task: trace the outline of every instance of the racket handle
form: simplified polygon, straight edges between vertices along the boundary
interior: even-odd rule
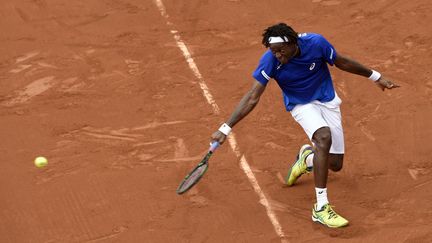
[[[220,145],[219,142],[215,141],[213,141],[210,145],[209,151],[212,152],[214,152],[219,146]]]

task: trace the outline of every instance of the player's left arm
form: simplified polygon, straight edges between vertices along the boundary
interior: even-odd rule
[[[338,54],[335,59],[334,62],[335,66],[340,69],[344,71],[370,78],[374,71],[368,68],[356,61],[340,54]],[[382,75],[376,82],[375,80],[375,84],[384,91],[386,89],[391,89],[399,87],[401,87]]]

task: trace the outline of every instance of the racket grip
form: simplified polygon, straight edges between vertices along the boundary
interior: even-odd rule
[[[210,145],[209,151],[212,152],[214,152],[219,146],[220,145],[219,142],[215,141],[213,141]]]

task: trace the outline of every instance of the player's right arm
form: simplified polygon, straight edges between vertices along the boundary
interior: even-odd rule
[[[264,91],[266,86],[255,80],[251,88],[243,97],[226,123],[231,128],[250,113],[255,107],[258,103],[261,96]],[[213,141],[218,141],[221,145],[225,140],[227,136],[218,130],[212,134],[211,139]]]

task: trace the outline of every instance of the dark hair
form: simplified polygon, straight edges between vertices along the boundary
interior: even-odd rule
[[[289,42],[289,43],[293,43],[296,44],[297,42],[298,34],[291,27],[284,23],[280,23],[269,27],[265,29],[262,35],[263,36],[262,43],[265,47],[269,47],[269,37],[273,37],[277,36],[282,37],[286,36],[288,38]]]

